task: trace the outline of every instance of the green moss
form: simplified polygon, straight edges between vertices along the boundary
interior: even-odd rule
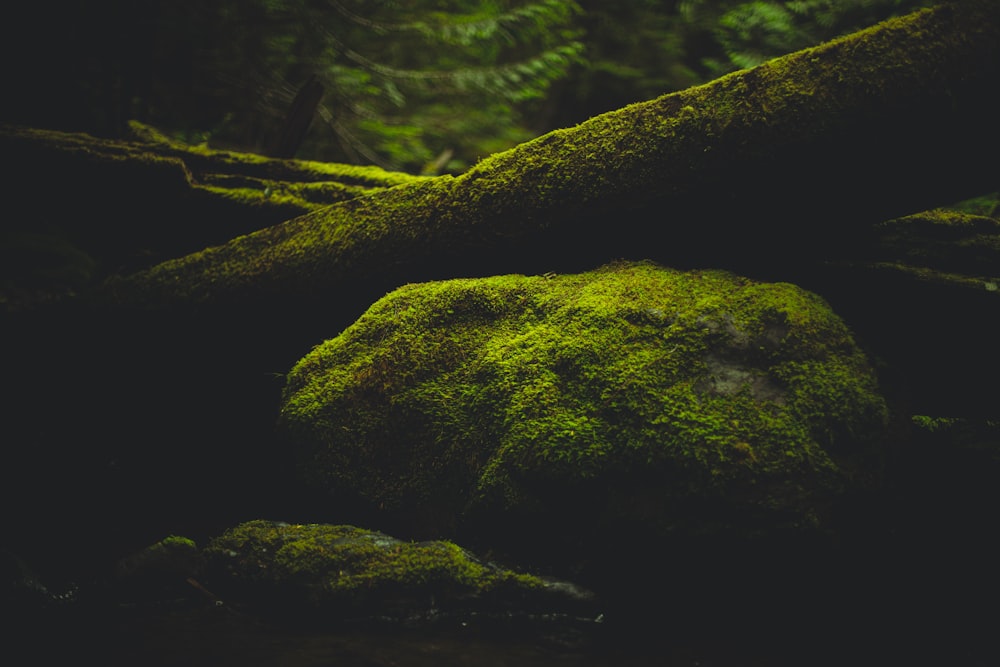
[[[914,426],[929,433],[934,433],[938,431],[946,430],[951,428],[961,420],[955,418],[939,417],[933,417],[925,415],[915,415],[910,418]]]
[[[208,301],[223,293],[240,300],[263,286],[261,280],[284,289],[294,285],[293,294],[309,294],[347,275],[362,276],[377,273],[419,252],[428,240],[423,233],[432,220],[443,224],[445,214],[451,205],[450,177],[438,177],[429,181],[400,186],[317,210],[289,221],[234,239],[224,246],[213,247],[161,264],[134,276],[109,281],[109,294],[116,300],[155,304],[178,298],[189,303]],[[328,260],[334,256],[340,259],[331,265]],[[414,197],[421,202],[413,207]]]
[[[658,493],[663,500],[686,498],[785,511],[812,522],[815,498],[838,491],[871,452],[864,443],[880,431],[886,411],[868,364],[844,325],[820,298],[787,284],[763,285],[717,271],[683,273],[642,263],[613,265],[591,273],[560,276],[505,276],[410,285],[387,295],[341,335],[317,347],[290,372],[281,417],[282,432],[299,450],[308,482],[318,487],[367,499],[371,505],[395,512],[428,504],[458,514],[476,506],[516,510],[564,501],[629,477],[671,479]]]
[[[155,262],[274,225],[340,203],[403,186],[425,183],[428,179],[371,168],[274,159],[185,146],[151,134],[142,142],[124,142],[48,130],[0,126],[0,147],[18,169],[8,178],[11,189],[22,201],[47,200],[39,217],[9,220],[0,243],[0,254],[18,254],[0,274],[0,303],[41,300],[50,291],[56,296],[86,292],[114,271],[136,272]],[[219,266],[226,279],[211,279],[212,290],[231,283],[238,288],[242,276],[275,267],[280,250],[292,251],[291,261],[313,254],[329,239],[330,229],[322,229],[315,241],[305,235],[289,245],[279,244],[268,257],[246,262],[231,256]],[[54,229],[93,260],[93,267],[85,267],[72,256],[73,264],[50,271],[47,266],[67,254],[60,247],[58,257],[26,258],[21,239]],[[155,305],[157,287],[170,292],[183,284],[173,274],[160,284],[156,278],[181,265],[195,276],[202,258],[219,259],[218,250],[158,268],[136,298]],[[361,240],[377,231],[373,224],[357,235]],[[80,211],[99,211],[101,215],[79,216]],[[193,289],[194,294],[206,294],[204,284]],[[275,237],[269,232],[261,241],[270,242]],[[302,280],[316,279],[311,270]],[[135,218],[141,209],[141,225]],[[253,253],[262,246],[251,245]]]
[[[886,264],[907,267],[912,273],[924,272],[925,279],[943,282],[969,281],[978,282],[980,287],[985,283],[996,283],[1000,278],[1000,220],[947,209],[937,209],[887,221],[877,226],[878,241],[873,258]]]
[[[378,607],[398,597],[438,596],[446,606],[448,598],[482,598],[512,588],[527,591],[546,588],[541,579],[481,563],[451,541],[404,542],[380,533],[349,526],[316,524],[294,525],[257,520],[241,524],[212,541],[204,553],[217,577],[224,570],[227,578],[238,584],[262,585],[300,602],[343,609]]]
[[[195,541],[185,537],[172,535],[165,538],[158,544],[165,549],[175,549],[192,550],[197,549]]]
[[[212,173],[238,173],[248,176],[296,182],[336,182],[347,185],[371,187],[387,187],[426,180],[427,177],[383,170],[379,167],[272,158],[255,154],[212,149],[206,144],[191,145],[168,137],[154,128],[136,121],[130,121],[129,125],[132,136],[147,146],[156,147],[168,154],[183,158],[199,172]]]
[[[116,565],[116,573],[119,579],[134,582],[142,579],[157,578],[168,578],[183,582],[183,578],[194,574],[198,568],[200,556],[196,543],[189,538],[171,535],[121,560]]]

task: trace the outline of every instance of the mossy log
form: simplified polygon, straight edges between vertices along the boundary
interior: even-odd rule
[[[29,216],[7,216],[0,224],[0,304],[15,308],[30,300],[28,293],[46,291],[49,297],[80,289],[113,273],[127,273],[261,229],[332,204],[423,178],[376,168],[279,159],[186,145],[170,139],[152,128],[132,122],[130,141],[112,140],[82,134],[0,125],[0,148],[8,165],[3,182],[13,201],[32,211]]]
[[[720,266],[759,275],[765,265],[778,278],[795,277],[781,271],[850,247],[869,224],[992,191],[1000,180],[998,163],[970,159],[970,145],[990,155],[1000,142],[991,99],[1000,70],[1000,7],[994,2],[945,3],[696,87],[598,116],[573,128],[556,131],[485,160],[460,177],[443,176],[348,201],[109,283],[104,296],[113,302],[156,309],[168,304],[245,305],[261,308],[267,299],[320,305],[364,291],[366,304],[398,284],[456,275],[582,269],[612,258],[652,259],[676,266]]]

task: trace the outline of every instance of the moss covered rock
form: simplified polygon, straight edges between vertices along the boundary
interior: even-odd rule
[[[482,537],[530,542],[532,548],[590,546],[624,530],[652,536],[755,534],[820,525],[830,504],[873,471],[886,411],[872,372],[845,325],[820,298],[788,284],[761,284],[720,271],[679,272],[648,263],[624,263],[577,275],[507,276],[407,285],[387,295],[342,334],[318,346],[289,373],[280,420],[281,434],[296,450],[305,482],[331,497],[329,512],[363,511],[425,533],[465,529]]]
[[[117,603],[162,604],[166,601],[189,599],[194,592],[188,578],[198,575],[202,558],[196,544],[192,539],[181,536],[172,535],[124,557],[116,563],[109,587],[100,597],[113,600]]]
[[[404,542],[382,533],[346,525],[294,524],[257,520],[241,524],[211,541],[204,551],[207,582],[213,589],[252,602],[273,604],[283,611],[305,611],[343,618],[378,617],[409,620],[450,612],[561,613],[580,612],[593,603],[591,593],[565,582],[558,582],[508,570],[482,561],[450,541]]]

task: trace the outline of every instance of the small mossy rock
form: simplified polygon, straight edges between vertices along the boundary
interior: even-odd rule
[[[447,613],[558,614],[579,613],[593,606],[593,594],[571,584],[519,573],[481,561],[457,545],[447,541],[405,542],[378,532],[346,525],[298,524],[257,520],[238,525],[211,541],[204,551],[206,579],[213,590],[286,613],[302,612],[343,619],[376,618],[410,621]]]
[[[172,535],[123,558],[116,563],[110,594],[114,598],[131,602],[144,602],[161,603],[165,600],[188,598],[192,589],[187,580],[199,573],[201,557],[196,543],[189,538]]]
[[[649,263],[618,263],[584,274],[535,276],[514,275],[407,285],[385,296],[344,332],[316,347],[289,374],[278,427],[299,456],[303,480],[331,497],[331,510],[371,511],[428,532],[461,530],[529,543],[531,549],[588,547],[620,534],[654,539],[698,535],[756,535],[821,526],[825,511],[878,467],[878,437],[885,425],[886,409],[868,362],[845,325],[820,297],[789,284],[759,283],[721,271],[680,272]]]
[[[186,577],[196,572],[199,555],[196,543],[189,538],[178,536],[169,536],[119,561],[116,566],[116,575],[120,578],[127,579],[141,577]]]

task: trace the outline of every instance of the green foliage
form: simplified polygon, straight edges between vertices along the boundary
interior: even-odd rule
[[[757,0],[750,2],[734,2],[730,0],[683,0],[680,5],[680,13],[688,23],[709,28],[718,47],[718,51],[702,54],[700,65],[709,76],[718,76],[733,70],[752,67],[772,58],[805,48],[860,29],[890,17],[906,13],[934,3],[927,0]]]
[[[20,123],[110,135],[120,134],[130,118],[147,122],[188,143],[265,153],[275,140],[297,92],[314,75],[326,91],[298,157],[329,162],[368,164],[417,173],[462,172],[480,159],[555,128],[571,126],[598,114],[704,82],[720,75],[926,5],[930,0],[677,0],[665,3],[654,0],[481,0],[401,3],[388,0],[206,0],[196,3],[66,3],[56,10],[16,5],[9,16],[10,39],[0,41],[8,62],[31,58],[32,67],[16,68],[0,107],[0,118]]]
[[[548,122],[546,129],[571,125],[603,112],[703,83],[736,69],[750,67],[777,56],[802,49],[930,3],[924,0],[752,0],[682,0],[666,3],[649,0],[626,0],[614,3],[580,0],[583,13],[578,21],[585,31],[586,63],[571,70],[567,78],[555,86],[547,117],[536,119],[535,127]]]
[[[795,45],[806,39],[804,33],[796,27],[793,13],[786,7],[775,3],[765,2],[755,2],[741,5],[726,13],[722,18],[717,29],[720,41],[732,63],[741,68],[753,67],[769,59],[771,54],[782,54],[796,50]]]
[[[224,116],[212,134],[212,142],[261,149],[277,129],[297,90],[313,74],[326,90],[302,157],[354,163],[374,163],[387,168],[410,171],[458,171],[494,150],[510,147],[526,138],[520,124],[525,105],[543,98],[550,85],[578,61],[583,47],[571,23],[579,10],[573,0],[542,0],[530,2],[399,3],[376,0],[259,0],[255,2],[215,3],[216,21],[226,26],[201,64],[224,89],[224,98],[246,100]],[[450,158],[436,159],[446,151]]]
[[[627,0],[611,3],[594,0],[579,0],[583,11],[578,20],[584,32],[585,62],[571,69],[567,78],[555,85],[545,116],[536,118],[533,126],[548,128],[569,126],[601,113],[622,107],[630,103],[651,99],[669,91],[686,88],[703,80],[689,65],[685,57],[686,24],[671,5],[653,0]]]

